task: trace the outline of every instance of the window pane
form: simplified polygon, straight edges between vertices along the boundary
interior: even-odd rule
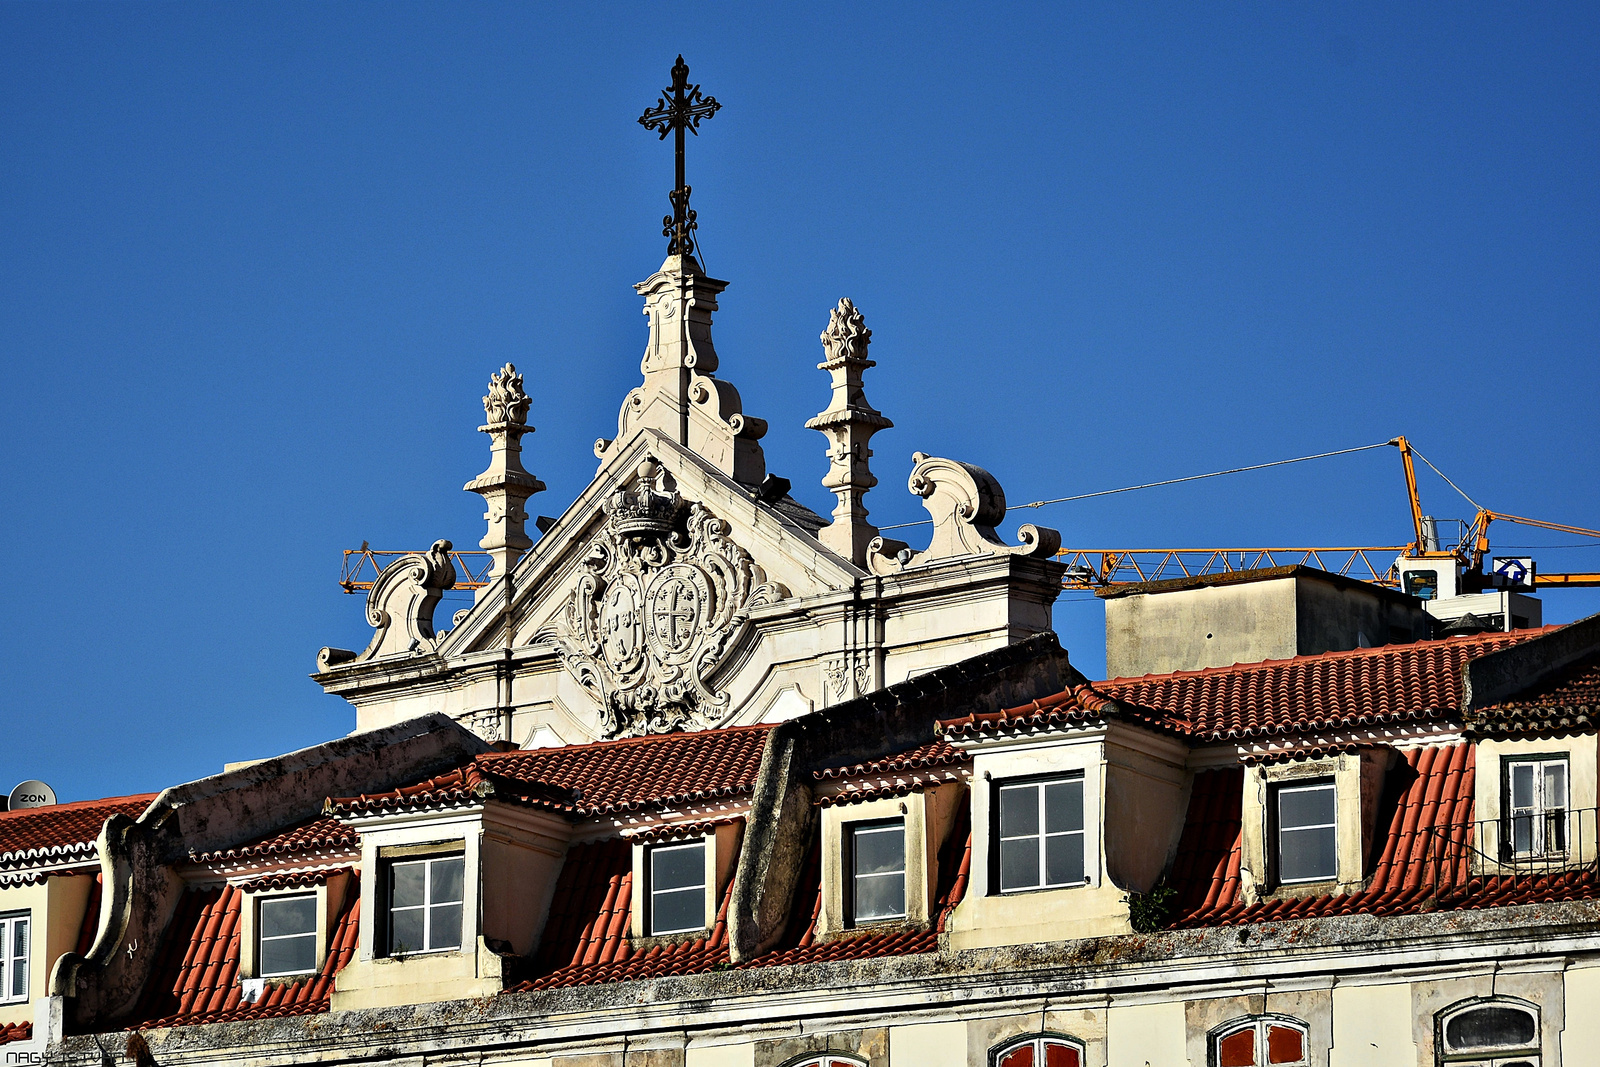
[[[259,973],[264,976],[312,972],[315,968],[316,937],[312,934],[265,941],[260,944],[260,964]]]
[[[28,953],[29,918],[19,917],[12,922],[13,934],[12,957],[25,959]]]
[[[461,944],[462,926],[462,907],[460,903],[435,906],[428,909],[430,923],[428,949],[458,948]]]
[[[1535,1023],[1532,1015],[1524,1011],[1507,1007],[1484,1007],[1457,1015],[1448,1022],[1445,1029],[1447,1043],[1451,1049],[1497,1048],[1533,1045],[1535,1038]]]
[[[1046,837],[1045,848],[1046,882],[1050,885],[1077,884],[1084,880],[1084,836],[1080,833]]]
[[[859,828],[854,833],[855,871],[858,875],[897,872],[904,871],[904,831],[903,824],[879,828]]]
[[[1034,1067],[1034,1047],[1032,1041],[1003,1055],[999,1060],[998,1067]]]
[[[1001,787],[1000,793],[1000,831],[1002,837],[1013,837],[1039,834],[1038,806],[1039,802],[1038,795],[1039,787],[1035,785]]]
[[[424,950],[423,927],[423,911],[419,909],[391,913],[389,948],[390,954],[402,954]]]
[[[1511,764],[1511,798],[1513,808],[1531,808],[1534,804],[1534,765],[1526,763]]]
[[[697,886],[691,889],[660,892],[653,895],[651,933],[669,933],[703,929],[705,925],[705,900],[703,888]]]
[[[390,903],[392,907],[403,907],[418,906],[425,903],[425,861],[410,862],[393,864],[391,868]]]
[[[703,886],[705,877],[704,842],[685,846],[659,847],[651,850],[651,884],[653,890],[669,890]]]
[[[859,877],[855,881],[855,918],[859,921],[888,918],[897,918],[904,915],[904,873]]]
[[[1046,833],[1083,830],[1083,781],[1077,780],[1046,784],[1045,791]]]
[[[1001,840],[1000,845],[1000,883],[1002,891],[1039,887],[1040,879],[1038,839],[1031,837],[1018,840]]]
[[[1333,823],[1335,818],[1335,792],[1331,784],[1307,788],[1281,789],[1279,793],[1279,826],[1285,829]]]
[[[1566,807],[1567,798],[1566,779],[1566,764],[1562,762],[1552,762],[1544,766],[1544,805],[1546,809]]]
[[[1255,1067],[1257,1062],[1255,1056],[1255,1027],[1251,1026],[1221,1039],[1218,1045],[1218,1059],[1219,1067]]]
[[[1336,877],[1336,837],[1334,827],[1299,830],[1286,830],[1280,833],[1279,877],[1284,881],[1327,880]]]
[[[1077,1050],[1067,1045],[1053,1042],[1046,1042],[1044,1047],[1045,1055],[1045,1067],[1081,1067],[1079,1055]]]
[[[1533,832],[1533,816],[1524,815],[1512,819],[1512,836],[1513,850],[1519,854],[1531,852],[1533,848],[1532,836]]]
[[[1269,1026],[1267,1030],[1268,1064],[1299,1064],[1305,1059],[1304,1044],[1304,1035],[1299,1031],[1288,1027],[1276,1026]]]
[[[431,867],[430,903],[460,902],[464,899],[462,890],[464,866],[464,857],[457,856],[430,861]]]
[[[260,937],[269,938],[298,934],[316,934],[316,899],[313,895],[289,898],[271,898],[262,900],[259,905]]]

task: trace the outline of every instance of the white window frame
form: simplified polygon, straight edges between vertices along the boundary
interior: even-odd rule
[[[30,999],[29,985],[31,978],[30,958],[33,945],[30,912],[23,911],[0,915],[0,1004],[24,1003]],[[15,937],[19,927],[23,933],[23,948],[20,956],[15,953]],[[20,970],[20,994],[14,992]]]
[[[1503,822],[1503,852],[1508,859],[1533,858],[1565,855],[1570,845],[1569,817],[1571,790],[1571,760],[1565,753],[1519,758],[1502,758]],[[1521,768],[1532,772],[1533,802],[1531,806],[1518,807],[1513,804],[1513,778]],[[1546,769],[1556,766],[1562,769],[1562,795],[1553,802],[1546,794]],[[1529,848],[1517,849],[1516,826],[1518,819],[1530,819]],[[1551,836],[1559,837],[1559,841],[1552,844]]]
[[[1279,885],[1314,884],[1339,880],[1338,787],[1334,777],[1307,781],[1289,780],[1278,783],[1272,789],[1269,800],[1271,806],[1273,877]],[[1323,790],[1332,796],[1333,818],[1332,822],[1310,824],[1292,827],[1291,831],[1331,830],[1333,839],[1334,868],[1329,874],[1287,879],[1282,874],[1283,849],[1282,798],[1286,793],[1302,793]]]
[[[805,1054],[785,1062],[781,1067],[867,1067],[864,1061],[854,1056],[850,1056],[837,1053],[825,1053],[823,1054]]]
[[[1077,887],[1089,884],[1090,874],[1087,852],[1087,813],[1085,801],[1085,774],[1081,771],[1071,771],[1059,775],[997,782],[994,793],[995,874],[994,883],[1002,895],[1052,889]],[[1004,871],[1000,861],[1005,841],[1037,839],[1039,880],[1037,884],[1007,887],[1004,883]],[[1047,830],[1045,804],[1045,786],[1075,782],[1079,788],[1080,827],[1076,830],[1051,832]],[[1004,808],[1003,796],[1007,790],[1032,790],[1036,793],[1037,834],[1003,836],[1002,815]],[[1052,883],[1047,881],[1046,846],[1048,838],[1078,837],[1082,877],[1079,881]]]
[[[1087,1063],[1085,1043],[1077,1039],[1063,1034],[1051,1033],[1041,1033],[1010,1041],[993,1049],[990,1054],[988,1062],[991,1067],[999,1067],[1003,1059],[1026,1047],[1032,1047],[1034,1067],[1045,1067],[1046,1046],[1052,1045],[1065,1047],[1076,1053],[1080,1067],[1086,1067]]]
[[[1214,1066],[1221,1063],[1221,1046],[1224,1041],[1242,1032],[1253,1032],[1253,1048],[1252,1055],[1258,1067],[1307,1067],[1312,1061],[1312,1055],[1309,1026],[1300,1020],[1285,1016],[1264,1015],[1233,1020],[1211,1031],[1208,1044],[1208,1064]],[[1297,1061],[1270,1065],[1268,1059],[1267,1030],[1274,1027],[1291,1030],[1300,1033],[1302,1058]]]
[[[1451,1006],[1438,1013],[1436,1036],[1436,1063],[1443,1067],[1508,1067],[1512,1064],[1525,1063],[1538,1067],[1542,1064],[1542,1029],[1540,1013],[1536,1006],[1524,1002],[1500,998],[1462,1002]],[[1470,1049],[1450,1050],[1447,1041],[1447,1027],[1454,1018],[1484,1009],[1501,1009],[1514,1011],[1529,1016],[1533,1021],[1534,1039],[1533,1044],[1520,1046],[1482,1046]]]
[[[857,925],[904,920],[908,915],[907,902],[908,891],[905,852],[907,837],[907,821],[903,818],[857,822],[846,825],[849,845],[848,885],[849,889],[848,913],[851,925]],[[900,861],[898,870],[862,875],[857,872],[858,838],[861,834],[883,833],[897,830],[901,838]],[[898,913],[864,917],[860,915],[858,886],[861,878],[889,878],[900,876],[902,889]]]
[[[318,969],[316,960],[320,954],[318,912],[318,893],[312,892],[301,894],[277,894],[258,897],[255,901],[256,913],[256,947],[257,977],[267,978],[286,977],[315,974]],[[311,930],[298,933],[269,936],[263,934],[262,910],[278,902],[310,899],[313,905]],[[267,971],[261,963],[265,958],[263,947],[268,942],[308,938],[312,941],[312,964],[308,969],[288,971]]]
[[[708,894],[705,874],[707,838],[699,838],[689,841],[650,846],[646,853],[646,867],[650,881],[647,931],[649,936],[667,935],[703,931],[705,927],[705,904]],[[701,877],[697,886],[684,886],[661,890],[656,886],[655,859],[659,855],[696,849],[699,853]],[[693,925],[680,928],[663,929],[656,927],[657,899],[663,895],[689,893],[698,890],[701,896],[700,919]]]
[[[394,957],[461,951],[467,943],[466,930],[466,867],[464,854],[459,852],[440,855],[397,858],[387,861],[383,872],[386,893],[392,898],[385,901],[387,926],[384,932],[386,955]],[[398,867],[422,864],[425,872],[422,904],[396,907],[392,900],[393,870]],[[424,924],[424,948],[396,952],[392,947],[393,937],[393,919],[396,912],[422,911]],[[450,901],[432,901],[434,865],[453,860],[463,863],[461,899]],[[457,932],[456,944],[435,947],[433,943],[433,913],[436,909],[457,905],[461,910],[460,927]]]

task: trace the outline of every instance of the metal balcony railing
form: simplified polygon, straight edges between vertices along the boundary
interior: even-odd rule
[[[1597,812],[1596,808],[1551,810],[1507,815],[1495,819],[1427,827],[1420,867],[1415,873],[1442,898],[1453,891],[1464,891],[1489,879],[1550,879],[1565,875],[1564,882],[1600,882],[1600,865],[1597,861]]]

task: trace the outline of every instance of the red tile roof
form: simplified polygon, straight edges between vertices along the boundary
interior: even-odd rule
[[[184,894],[164,936],[151,977],[146,983],[129,1029],[142,1029],[312,1014],[328,1011],[334,978],[353,955],[356,943],[360,901],[353,878],[332,930],[325,962],[318,973],[290,980],[270,981],[256,1004],[242,1002],[238,971],[240,960],[240,913],[243,893],[235,886],[192,889]]]
[[[201,853],[191,852],[191,860],[203,863],[214,863],[266,856],[285,858],[301,853],[320,852],[346,852],[359,848],[359,834],[333,817],[321,816],[298,825],[231,848]]]
[[[1476,635],[1133,678],[1084,684],[1028,704],[998,712],[973,714],[939,723],[946,738],[962,738],[1003,731],[1070,727],[1115,718],[1182,735],[1200,743],[1320,732],[1331,729],[1428,721],[1460,715],[1462,669],[1468,661],[1558,628],[1541,629]]]
[[[1160,711],[1183,720],[1194,740],[1216,741],[1435,719],[1460,714],[1462,668],[1472,659],[1519,643],[1556,627],[1541,629],[1476,635],[1169,674],[1102,682],[1097,688],[1118,701]]]
[[[729,966],[726,924],[732,881],[720,901],[715,925],[706,936],[635,952],[629,939],[632,886],[632,856],[629,842],[615,838],[572,846],[559,877],[540,950],[532,966],[537,976],[514,987],[517,991],[701,973]],[[788,932],[772,951],[736,966],[740,969],[931,952],[938,949],[938,934],[966,891],[970,869],[970,825],[965,806],[941,851],[934,930],[899,928],[863,931],[857,935],[817,941],[814,928],[820,909],[820,852],[815,845],[800,877]]]
[[[1593,730],[1600,719],[1600,652],[1576,661],[1547,679],[1500,703],[1475,710],[1469,717],[1470,724],[1476,731],[1489,733],[1518,732],[1550,733]]]
[[[104,823],[111,815],[121,813],[136,819],[156,797],[155,793],[67,803],[38,808],[0,812],[0,866],[12,867],[50,861],[91,851]]]
[[[1361,913],[1396,914],[1449,909],[1469,909],[1600,897],[1600,882],[1592,865],[1582,871],[1518,876],[1473,876],[1467,846],[1473,827],[1474,746],[1468,742],[1404,749],[1403,764],[1391,771],[1390,786],[1378,816],[1380,829],[1366,862],[1370,871],[1367,888],[1357,893],[1263,900],[1249,905],[1240,896],[1241,821],[1243,770],[1235,768],[1196,774],[1187,821],[1169,882],[1178,889],[1176,927],[1226,925]]]
[[[852,765],[824,768],[813,772],[813,777],[818,780],[846,778],[935,768],[970,762],[971,755],[941,739],[936,739],[913,749],[877,760]]]
[[[771,725],[758,725],[685,733],[663,734],[569,746],[478,755],[466,766],[416,784],[379,794],[329,801],[328,812],[344,816],[475,802],[489,796],[505,801],[586,815],[664,807],[748,793],[752,789]]]
[[[0,1045],[15,1042],[31,1040],[33,1024],[28,1022],[0,1025]]]

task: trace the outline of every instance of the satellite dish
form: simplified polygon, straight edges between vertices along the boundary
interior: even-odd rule
[[[36,780],[28,780],[17,785],[9,795],[9,810],[38,808],[56,804],[57,800],[53,789],[44,782]]]

